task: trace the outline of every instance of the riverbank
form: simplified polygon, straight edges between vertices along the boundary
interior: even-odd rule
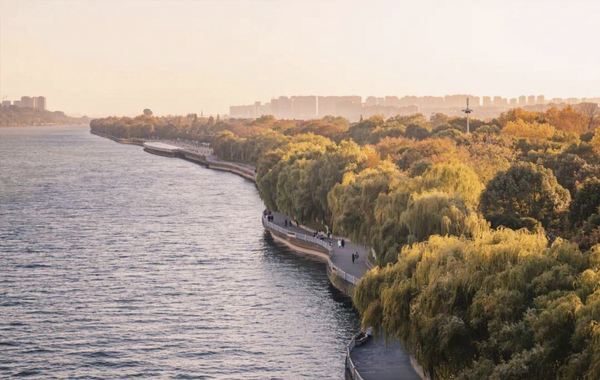
[[[263,226],[271,235],[275,241],[285,245],[301,255],[309,256],[327,264],[327,273],[330,284],[350,298],[359,279],[370,269],[368,258],[369,250],[365,247],[358,245],[339,237],[320,236],[303,226],[293,225],[290,218],[282,214],[272,212],[271,219],[263,215],[262,222]],[[399,373],[402,379],[423,379],[422,371],[414,359],[405,352],[399,344],[391,346],[380,337],[370,339],[359,351],[354,349],[354,340],[347,346],[346,363],[346,378],[367,380],[390,379],[390,374]],[[213,155],[211,150],[205,146],[192,143],[164,141],[140,141],[140,139],[118,139],[96,133],[97,136],[108,138],[119,143],[139,145],[148,153],[185,159],[212,169],[233,173],[256,183],[254,168],[247,165],[220,160]],[[367,360],[361,360],[359,353],[377,352],[377,355],[367,355]]]

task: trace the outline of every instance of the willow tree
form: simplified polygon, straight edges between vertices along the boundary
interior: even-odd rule
[[[473,236],[484,230],[486,225],[484,221],[464,203],[463,199],[439,191],[415,195],[409,200],[405,211],[401,214],[400,221],[405,226],[408,233],[407,241],[411,243],[425,240],[433,235],[440,235]]]
[[[328,202],[332,215],[332,227],[335,232],[341,235],[347,236],[353,240],[368,245],[370,242],[375,221],[374,211],[377,199],[382,194],[386,194],[398,186],[401,174],[395,165],[388,161],[382,161],[377,166],[364,169],[357,174],[352,172],[346,173],[341,183],[335,185],[328,195]]]
[[[481,193],[484,187],[475,171],[467,165],[456,162],[449,162],[436,164],[426,170],[421,179],[421,187],[428,191],[440,191],[462,199],[469,207],[476,208],[478,204]]]
[[[284,173],[298,160],[313,160],[317,157],[323,155],[326,150],[334,146],[334,142],[324,137],[311,134],[303,134],[295,136],[286,144],[274,150],[267,152],[264,158],[259,159],[259,165],[257,171],[257,185],[261,196],[267,207],[274,210],[278,210],[278,185],[280,173]],[[301,217],[293,214],[293,208],[280,211],[289,212],[291,217]]]
[[[550,246],[542,233],[500,229],[485,231],[473,239],[454,237],[431,236],[428,241],[403,247],[396,264],[372,270],[360,281],[355,291],[354,301],[361,315],[363,325],[382,329],[387,335],[399,338],[433,378],[450,379],[502,379],[595,378],[600,372],[596,361],[599,357],[597,324],[600,320],[598,253],[582,254],[575,245],[559,239]]]

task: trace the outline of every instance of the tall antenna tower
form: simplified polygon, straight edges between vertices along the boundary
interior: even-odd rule
[[[473,109],[469,108],[469,99],[467,96],[466,101],[466,108],[461,111],[466,114],[467,120],[467,134],[471,133],[470,132],[470,113],[474,112],[473,111]]]

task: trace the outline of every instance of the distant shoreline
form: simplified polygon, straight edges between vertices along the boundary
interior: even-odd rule
[[[85,122],[81,122],[83,123],[51,123],[29,124],[4,124],[0,125],[0,128],[17,128],[38,127],[59,127],[66,126],[89,127],[89,123]]]

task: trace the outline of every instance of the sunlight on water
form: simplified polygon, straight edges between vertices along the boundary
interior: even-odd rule
[[[357,317],[349,302],[329,286],[323,265],[296,257],[285,249],[274,245],[263,230],[259,220],[263,205],[253,184],[230,174],[212,171],[182,160],[154,156],[143,152],[140,147],[122,145],[89,134],[87,128],[63,127],[0,129],[0,344],[0,376],[31,375],[38,377],[102,377],[151,376],[189,378],[343,378],[344,347],[357,325]]]

